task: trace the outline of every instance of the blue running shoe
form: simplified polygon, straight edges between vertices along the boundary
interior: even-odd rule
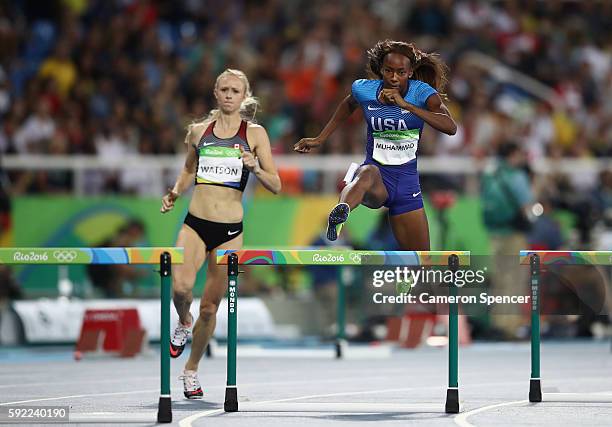
[[[336,241],[343,225],[347,221],[350,211],[350,206],[346,203],[338,203],[332,210],[329,215],[327,233],[327,239],[331,241]]]

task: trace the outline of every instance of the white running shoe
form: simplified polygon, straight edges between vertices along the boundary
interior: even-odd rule
[[[188,399],[199,399],[203,397],[203,391],[200,384],[196,371],[184,370],[183,375],[178,378],[183,380],[184,390],[184,396]]]
[[[179,357],[182,353],[191,334],[190,326],[188,327],[183,325],[179,322],[174,331],[171,337],[170,342],[170,355],[173,359]]]

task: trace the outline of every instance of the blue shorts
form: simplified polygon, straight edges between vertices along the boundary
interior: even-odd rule
[[[423,208],[423,202],[418,173],[412,170],[407,170],[401,167],[387,167],[374,163],[370,163],[378,167],[384,184],[388,194],[388,198],[383,205],[389,209],[389,214],[394,216]]]

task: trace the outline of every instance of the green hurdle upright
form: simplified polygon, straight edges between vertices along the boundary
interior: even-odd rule
[[[336,323],[337,329],[335,345],[335,357],[340,360],[344,355],[344,350],[346,346],[346,284],[344,278],[344,270],[341,266],[338,270],[337,279],[337,296]]]
[[[172,418],[170,380],[170,315],[171,293],[172,286],[171,279],[171,255],[167,252],[163,252],[160,257],[161,295],[160,313],[161,323],[160,346],[161,356],[160,360],[161,384],[161,391],[158,406],[158,412],[157,417],[158,423],[172,423]]]
[[[159,273],[161,277],[161,327],[160,336],[161,342],[160,365],[160,395],[158,404],[157,423],[172,423],[172,417],[170,383],[170,355],[169,351],[170,329],[171,275],[171,264],[183,263],[183,248],[161,247],[143,248],[0,248],[0,264],[47,265],[130,264],[158,264],[160,268]]]
[[[239,265],[299,265],[362,266],[366,265],[393,266],[448,266],[452,271],[456,271],[460,265],[470,265],[470,253],[466,251],[368,251],[334,250],[217,250],[217,264],[228,264],[228,336],[227,381],[224,406],[225,412],[236,412],[239,408],[237,397],[236,367],[237,321],[238,283]],[[454,303],[449,305],[449,373],[445,409],[446,413],[456,413],[460,411],[458,385],[458,305]],[[450,295],[457,296],[457,287],[453,284],[449,291]],[[344,310],[339,304],[338,309]]]
[[[225,412],[234,412],[238,411],[237,389],[236,380],[236,368],[237,358],[236,354],[237,346],[237,305],[238,265],[238,254],[232,253],[228,258],[228,329],[227,372],[227,379],[225,395],[224,408]]]
[[[522,250],[520,254],[520,265],[530,265],[530,269],[531,309],[531,370],[529,390],[529,402],[553,401],[560,402],[612,402],[610,398],[601,397],[597,399],[578,393],[541,393],[541,345],[540,318],[541,296],[541,265],[577,265],[612,266],[612,251],[534,251]]]
[[[448,333],[449,337],[449,381],[446,400],[445,412],[450,413],[459,413],[458,378],[458,302],[453,302],[449,304],[449,329]],[[455,254],[448,256],[448,265],[451,271],[456,272],[459,266],[459,257]],[[458,290],[454,283],[449,287],[449,294],[454,297],[458,296]]]
[[[532,254],[530,257],[530,270],[531,300],[531,369],[529,395],[529,402],[542,402],[540,370],[540,340],[541,336],[540,327],[540,258],[538,254]]]

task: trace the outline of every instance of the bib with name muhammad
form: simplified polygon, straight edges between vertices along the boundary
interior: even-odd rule
[[[418,146],[420,132],[417,128],[416,130],[391,130],[387,131],[373,132],[373,149],[372,158],[383,165],[402,165],[416,158],[416,154]]]
[[[367,125],[366,163],[376,163],[381,166],[399,166],[403,165],[407,168],[416,170],[416,161],[418,153],[419,142],[424,122],[421,118],[397,106],[383,104],[377,99],[384,83],[380,80],[367,80],[361,79],[354,82],[352,86],[352,96],[361,106]],[[426,109],[427,98],[438,92],[428,84],[418,80],[409,80],[408,89],[404,97],[407,102],[420,108]]]
[[[243,192],[249,177],[249,170],[244,167],[241,157],[240,146],[245,152],[250,152],[251,150],[246,137],[246,132],[247,122],[242,121],[239,129],[236,135],[230,138],[219,138],[215,136],[213,131],[215,122],[211,123],[206,130],[195,148],[198,156],[198,161],[195,179],[195,184],[202,184],[222,186],[233,188]]]

